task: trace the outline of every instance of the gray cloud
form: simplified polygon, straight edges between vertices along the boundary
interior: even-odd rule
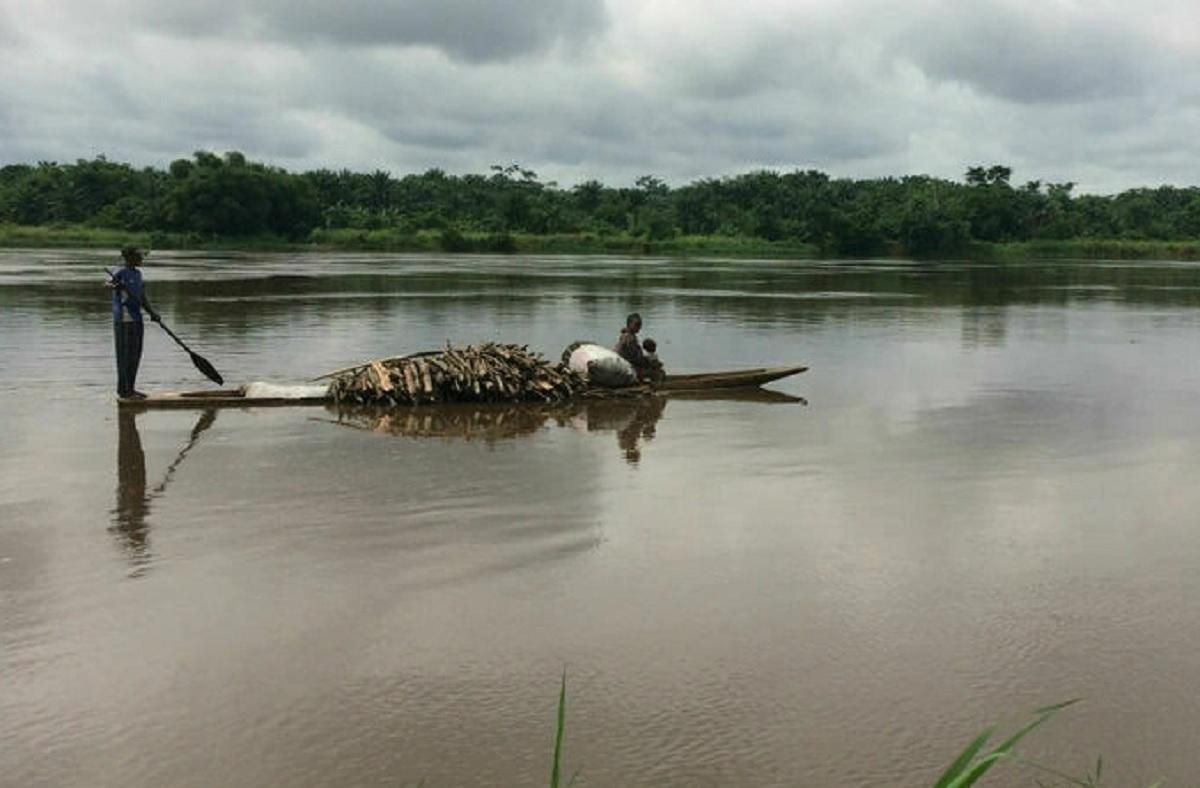
[[[145,3],[141,5],[146,18],[158,29],[177,35],[238,35],[307,44],[316,43],[357,46],[430,46],[464,61],[475,63],[504,60],[546,50],[558,42],[579,43],[603,31],[607,22],[603,0],[390,0],[342,0],[336,3],[311,0],[252,0],[227,9],[214,9],[210,2]]]
[[[0,47],[6,47],[20,42],[20,37],[10,16],[4,8],[0,7]]]
[[[1006,0],[989,0],[974,3],[944,2],[934,5],[934,13],[916,19],[896,37],[896,47],[934,79],[959,81],[987,95],[1015,102],[1046,104],[1087,101],[1141,95],[1161,74],[1160,66],[1172,55],[1150,36],[1118,15],[1104,13],[1104,5],[1044,3],[1036,7]]]
[[[1151,183],[1200,181],[1195,134],[1200,93],[1190,77],[1200,58],[1200,12],[1182,0],[1161,0],[1152,16],[1111,0],[1095,0],[1085,15],[1073,5],[1022,0],[982,0],[969,4],[914,0],[900,13],[886,0],[792,4],[768,0],[695,0],[685,8],[627,0],[485,2],[290,3],[262,0],[227,6],[193,0],[44,0],[36,4],[0,0],[0,15],[18,26],[0,52],[0,92],[0,160],[72,159],[101,153],[142,164],[161,164],[199,148],[234,150],[287,167],[382,168],[398,173],[437,167],[453,172],[484,171],[489,164],[518,161],[566,185],[589,177],[622,184],[649,172],[677,182],[761,168],[815,167],[839,176],[927,173],[958,178],[970,164],[1000,162],[1014,166],[1016,179],[1075,180],[1084,190],[1109,190]]]

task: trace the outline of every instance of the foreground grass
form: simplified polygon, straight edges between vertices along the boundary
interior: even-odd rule
[[[632,235],[591,233],[544,235],[423,230],[411,234],[394,229],[317,229],[303,242],[272,236],[210,238],[188,233],[134,232],[80,225],[34,226],[0,224],[0,247],[49,248],[115,248],[129,242],[145,248],[208,251],[378,251],[383,252],[653,256],[674,257],[722,257],[748,259],[810,259],[829,255],[813,244],[728,236],[683,236],[653,241]],[[1033,259],[1068,260],[1200,260],[1200,240],[1154,241],[1107,239],[1076,239],[1056,241],[1046,240],[998,244],[974,243],[957,257],[1003,262]],[[900,249],[891,249],[884,257],[904,258]]]
[[[966,788],[978,784],[992,768],[1006,761],[1029,768],[1040,776],[1055,780],[1051,784],[1036,778],[1035,784],[1044,788],[1052,786],[1077,786],[1081,788],[1100,788],[1103,775],[1103,759],[1098,757],[1094,768],[1079,778],[1059,769],[1022,757],[1014,751],[1019,742],[1062,710],[1079,703],[1079,698],[1036,710],[1032,714],[1032,719],[1006,740],[987,753],[982,752],[996,731],[995,725],[986,729],[964,749],[936,782],[933,788]],[[1148,788],[1163,788],[1160,781],[1153,784]]]
[[[1076,777],[1062,771],[1022,757],[1015,752],[1015,746],[1061,711],[1077,704],[1082,699],[1074,699],[1032,711],[1030,719],[1014,733],[990,750],[984,751],[997,731],[996,725],[988,727],[966,746],[934,784],[933,788],[970,788],[978,784],[995,767],[1005,762],[1026,766],[1042,776],[1053,779],[1053,784],[1036,779],[1035,784],[1047,788],[1052,785],[1086,788],[1100,788],[1103,774],[1103,760],[1098,758],[1094,768],[1081,777]],[[567,682],[565,669],[562,675],[558,697],[556,730],[549,788],[561,788],[562,763],[566,721]],[[1162,788],[1162,782],[1156,782],[1148,788]],[[576,772],[567,785],[572,785],[580,772]]]
[[[565,728],[566,702],[566,673],[565,668],[561,680],[558,703],[555,741],[550,782],[550,788],[560,788],[561,774],[561,766]]]

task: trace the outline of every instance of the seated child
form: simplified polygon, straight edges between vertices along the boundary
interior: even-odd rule
[[[661,383],[665,378],[665,373],[663,364],[658,358],[656,352],[657,344],[653,338],[646,338],[642,345],[644,353],[645,369],[643,376],[644,377],[654,383]]]

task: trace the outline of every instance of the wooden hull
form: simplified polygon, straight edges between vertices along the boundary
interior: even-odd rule
[[[217,389],[209,390],[153,393],[139,399],[117,398],[118,405],[124,408],[147,409],[166,409],[173,408],[196,409],[231,407],[264,407],[324,405],[331,400],[327,397],[286,398],[272,397],[247,397],[241,389]]]
[[[668,375],[664,383],[657,387],[660,391],[672,392],[721,390],[759,387],[768,383],[805,372],[808,367],[800,366],[793,367],[761,368],[720,372],[679,375]]]
[[[755,391],[765,384],[804,372],[808,368],[803,366],[760,368],[680,375],[668,375],[663,383],[656,385],[646,384],[617,388],[592,388],[581,394],[582,398],[606,399],[651,396],[685,397],[694,398],[709,395],[720,397],[739,392]]]
[[[687,396],[753,390],[765,384],[806,371],[808,367],[761,368],[683,375],[670,375],[658,386],[640,385],[617,389],[594,389],[581,394],[583,398],[639,397],[644,396]],[[326,404],[332,400],[327,397],[286,398],[266,397],[247,397],[240,388],[150,394],[143,399],[118,399],[119,406],[140,409],[250,407],[309,406]]]

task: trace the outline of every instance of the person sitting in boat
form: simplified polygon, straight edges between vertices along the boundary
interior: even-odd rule
[[[631,364],[640,379],[645,377],[646,365],[645,356],[637,336],[642,326],[642,317],[637,313],[631,313],[627,318],[626,323],[614,348],[615,352]]]
[[[653,338],[647,338],[642,342],[643,355],[646,367],[646,379],[655,384],[661,383],[665,378],[665,373],[663,364],[659,359],[656,352],[657,344]]]
[[[142,353],[144,333],[143,311],[157,322],[160,318],[150,305],[145,293],[142,275],[139,269],[145,257],[139,248],[127,245],[121,249],[124,266],[113,275],[108,284],[112,291],[112,308],[118,381],[117,392],[119,397],[140,399],[146,396],[134,388]]]

